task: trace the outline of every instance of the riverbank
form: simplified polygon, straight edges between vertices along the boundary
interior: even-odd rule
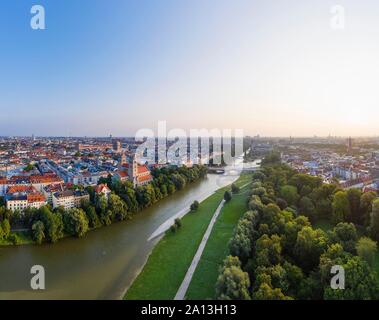
[[[142,270],[126,293],[124,298],[132,300],[137,299],[173,299],[181,284],[196,252],[215,211],[223,198],[225,190],[230,189],[229,185],[218,190],[212,195],[205,200],[201,202],[198,210],[194,212],[190,212],[182,218],[182,227],[175,233],[168,231],[158,243],[153,250],[147,262]],[[237,185],[242,186],[251,179],[249,174],[243,174],[236,182]]]
[[[15,235],[17,238],[17,243],[15,243],[12,241],[8,239],[1,239],[0,242],[0,247],[15,246],[21,245],[25,245],[34,244],[34,242],[30,236],[28,231],[11,231],[11,235]]]

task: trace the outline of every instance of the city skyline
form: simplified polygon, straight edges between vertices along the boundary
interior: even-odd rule
[[[142,5],[136,1],[115,1],[111,7],[106,1],[66,1],[62,3],[39,1],[46,9],[46,30],[35,31],[30,28],[30,7],[36,3],[28,0],[19,2],[9,1],[3,4],[0,39],[4,47],[0,54],[0,86],[1,135],[10,136],[99,136],[133,136],[139,128],[151,128],[155,131],[158,120],[166,120],[169,127],[185,129],[220,128],[243,129],[245,135],[256,135],[276,137],[337,136],[379,136],[375,121],[379,114],[377,104],[379,97],[375,85],[379,64],[376,57],[379,49],[376,39],[379,27],[376,17],[379,12],[379,5],[373,1],[361,3],[346,0],[339,3],[345,8],[346,27],[342,30],[335,30],[330,27],[332,1],[312,1],[312,6],[294,1],[283,3],[276,1],[197,1],[185,2],[168,1],[161,3],[146,0]]]

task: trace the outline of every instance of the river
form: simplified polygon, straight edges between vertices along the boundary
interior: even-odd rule
[[[206,178],[191,185],[134,216],[132,220],[117,223],[90,232],[82,239],[70,238],[62,239],[57,244],[31,245],[12,247],[0,247],[0,299],[119,299],[142,268],[154,246],[161,236],[155,236],[165,223],[169,219],[186,209],[195,200],[201,200],[208,196],[221,187],[231,183],[239,177],[241,165],[233,167],[227,167],[225,175],[214,175],[208,174]],[[30,280],[33,276],[29,269],[34,265],[41,265],[45,268],[46,289],[33,291],[30,286]]]

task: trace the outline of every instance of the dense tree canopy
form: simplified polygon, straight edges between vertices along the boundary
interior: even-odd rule
[[[370,231],[373,238],[377,241],[379,241],[379,199],[375,199],[372,204],[372,209],[370,217]]]
[[[351,213],[349,201],[348,197],[347,192],[343,191],[338,191],[338,192],[334,194],[332,205],[333,213],[333,222],[336,224],[340,222],[346,221],[347,219],[351,217]]]
[[[366,236],[359,239],[358,234],[367,233],[364,227],[369,219],[369,232],[374,239],[379,239],[379,201],[373,193],[362,194],[359,190],[344,191],[332,184],[325,184],[318,178],[296,173],[289,167],[276,161],[274,156],[270,156],[259,172],[253,174],[253,181],[247,206],[249,211],[245,213],[236,226],[234,234],[229,243],[230,256],[224,263],[217,282],[216,295],[217,299],[254,299],[261,300],[314,299],[377,299],[379,292],[378,279],[371,266],[376,253],[376,242]],[[331,284],[333,275],[331,271],[334,265],[342,266],[346,272],[345,290],[332,289]],[[311,225],[325,220],[335,225],[328,233]],[[231,261],[239,261],[234,265],[235,271],[231,271]],[[247,280],[244,271],[248,276]]]

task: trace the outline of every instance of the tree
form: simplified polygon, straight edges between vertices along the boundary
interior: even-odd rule
[[[336,185],[332,184],[324,184],[319,187],[314,189],[309,196],[312,200],[316,207],[317,216],[320,220],[321,218],[326,219],[324,218],[330,219],[330,214],[332,211],[332,201],[333,195],[336,189]]]
[[[370,217],[370,231],[373,238],[374,239],[377,241],[379,240],[379,199],[375,199],[372,204],[372,209]]]
[[[288,283],[288,289],[286,290],[286,294],[288,294],[293,297],[297,298],[299,295],[300,284],[301,284],[305,281],[304,275],[301,269],[297,266],[286,261],[283,265],[283,269],[285,270],[286,280]]]
[[[110,225],[112,222],[112,214],[113,214],[111,210],[108,210],[108,201],[106,197],[102,194],[103,195],[97,196],[96,203],[96,207],[100,221],[103,225]]]
[[[260,171],[255,171],[253,174],[252,179],[255,180],[263,181],[266,177],[264,173]]]
[[[319,177],[314,177],[307,174],[303,174],[299,173],[292,176],[289,181],[289,184],[295,186],[297,189],[298,193],[299,193],[303,196],[305,196],[312,192],[312,190],[321,186],[322,184],[322,179]]]
[[[249,202],[248,206],[250,210],[259,212],[263,212],[264,206],[259,196],[255,195],[252,195]]]
[[[359,257],[360,257],[364,260],[371,266],[372,266],[374,261],[377,250],[377,243],[374,241],[367,237],[364,237],[360,238],[356,246],[356,250]]]
[[[38,220],[32,226],[32,238],[37,244],[41,244],[45,238],[44,229],[44,225],[42,222]]]
[[[277,198],[276,201],[276,205],[278,205],[278,207],[282,210],[286,209],[288,206],[287,202],[283,199],[281,198]]]
[[[311,226],[311,225],[307,217],[303,216],[299,216],[294,219],[292,218],[284,224],[283,232],[284,238],[283,236],[282,242],[283,250],[288,254],[293,255],[293,249],[296,243],[299,231],[303,229],[306,226]]]
[[[296,187],[290,185],[286,185],[280,188],[280,196],[287,202],[289,206],[293,205],[297,205],[297,203],[299,196]]]
[[[249,292],[250,281],[247,273],[242,271],[240,262],[237,257],[228,256],[225,260],[216,284],[216,298],[220,300],[251,300]]]
[[[176,218],[174,222],[178,229],[182,226],[182,222],[180,218]]]
[[[1,223],[1,227],[2,231],[3,239],[7,239],[9,236],[11,228],[10,224],[8,219],[4,219]]]
[[[192,211],[197,211],[199,207],[199,202],[196,200],[191,204],[190,209]]]
[[[330,241],[332,243],[340,243],[344,250],[352,254],[356,254],[356,244],[358,239],[358,235],[355,227],[353,223],[339,223],[333,230],[329,235]]]
[[[273,289],[268,283],[264,282],[260,286],[256,292],[254,293],[253,298],[256,300],[292,300],[294,299],[290,297],[285,295],[280,288],[277,288]]]
[[[186,184],[186,182],[185,178],[181,175],[177,173],[175,173],[171,176],[171,180],[174,184],[176,189],[179,190],[183,189]]]
[[[333,214],[332,219],[335,224],[346,221],[346,218],[350,217],[351,215],[350,205],[348,197],[346,192],[344,191],[339,191],[334,195],[332,204]]]
[[[231,186],[232,193],[236,194],[237,193],[241,190],[240,189],[237,185],[233,183]]]
[[[308,226],[306,226],[299,232],[297,238],[294,250],[295,257],[298,265],[302,268],[304,272],[309,272],[315,268],[319,264],[319,260],[320,256],[326,248],[326,238],[325,234],[322,230],[318,229],[315,230]]]
[[[271,164],[280,163],[281,158],[280,153],[276,151],[272,151],[267,155],[265,157],[261,162],[263,166],[264,165]]]
[[[73,235],[78,237],[82,237],[87,233],[88,229],[88,221],[86,216],[83,210],[81,209],[74,208],[69,210],[65,212],[64,217],[64,222],[65,230],[68,234]]]
[[[114,217],[119,221],[125,220],[127,217],[127,208],[125,202],[117,195],[113,193],[111,193],[108,200],[109,208],[112,212]]]
[[[311,221],[315,221],[316,217],[316,209],[312,201],[309,197],[305,196],[301,198],[299,202],[299,210],[300,214],[304,215],[310,219]]]
[[[60,214],[51,212],[51,211],[48,206],[44,206],[40,208],[39,208],[37,212],[36,213],[37,220],[40,220],[44,225],[44,233],[46,238],[49,242],[54,243],[63,237],[63,230],[64,228],[62,218]]]
[[[267,234],[263,234],[256,242],[255,249],[255,259],[257,265],[265,267],[269,267],[281,263],[281,251],[282,253],[281,238],[277,235],[272,235],[270,238]]]
[[[62,215],[59,213],[52,213],[52,219],[54,226],[54,231],[53,242],[55,242],[62,238],[64,234],[64,228]]]
[[[10,233],[9,237],[8,235],[8,240],[14,245],[19,245],[21,241],[19,235],[15,233]]]
[[[360,200],[360,206],[361,218],[359,222],[357,223],[367,226],[369,226],[370,222],[370,216],[372,209],[372,202],[377,198],[377,194],[374,192],[366,192],[368,193],[363,193]]]
[[[319,201],[315,202],[316,206],[316,214],[318,219],[330,219],[330,216],[333,211],[332,206],[332,201],[328,199],[320,199]]]
[[[176,223],[175,222],[172,226],[171,224],[170,230],[172,233],[176,233],[176,232],[178,228]]]
[[[326,286],[324,293],[324,300],[374,300],[378,299],[379,287],[375,272],[372,271],[366,261],[363,261],[359,256],[350,256],[342,266],[345,271],[345,290],[333,290],[330,285]]]
[[[228,202],[232,199],[232,196],[230,192],[229,191],[225,191],[224,195],[224,199],[227,203]]]
[[[251,193],[253,195],[255,195],[261,198],[262,197],[266,194],[266,190],[265,188],[261,186],[261,187],[252,188]]]
[[[353,188],[348,190],[347,191],[347,196],[349,201],[350,209],[350,216],[346,217],[347,222],[360,223],[361,219],[360,200],[361,200],[362,192],[358,189]]]
[[[242,262],[246,262],[250,256],[252,251],[252,234],[254,230],[254,222],[257,218],[257,213],[249,211],[245,213],[242,219],[240,219],[238,223],[233,236],[229,243],[229,248],[230,252],[233,256],[237,256]]]
[[[101,226],[101,223],[94,207],[95,206],[89,205],[84,209],[86,214],[90,229],[91,228],[96,228]]]
[[[131,182],[127,181],[122,184],[124,191],[119,194],[121,198],[125,201],[129,212],[138,212],[139,208],[139,204],[136,197],[136,193],[135,191],[129,183]]]

